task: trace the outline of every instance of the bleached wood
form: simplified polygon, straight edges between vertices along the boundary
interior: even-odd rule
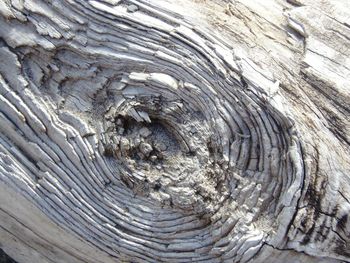
[[[127,1],[109,0],[3,0],[0,7],[0,247],[18,262],[300,262],[350,262],[350,150],[349,96],[350,62],[350,4],[341,0],[314,1],[308,0],[230,0]]]

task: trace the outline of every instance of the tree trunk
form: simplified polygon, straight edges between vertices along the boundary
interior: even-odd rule
[[[343,0],[263,0],[175,0],[1,0],[0,8],[0,247],[18,262],[92,262],[350,262],[350,88],[350,2]]]

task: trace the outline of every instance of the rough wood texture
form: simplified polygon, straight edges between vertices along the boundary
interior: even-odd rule
[[[0,247],[18,262],[284,262],[350,262],[350,122],[349,86],[350,72],[350,5],[348,1],[280,0],[153,1],[139,0],[1,0],[0,8]]]

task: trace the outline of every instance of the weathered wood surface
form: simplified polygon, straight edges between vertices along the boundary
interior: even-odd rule
[[[0,247],[19,262],[339,262],[350,261],[350,125],[349,121],[350,103],[350,1],[278,0],[187,1],[51,0],[1,0],[0,8]]]

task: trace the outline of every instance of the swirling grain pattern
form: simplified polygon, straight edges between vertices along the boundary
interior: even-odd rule
[[[32,0],[28,1],[6,1],[1,6],[0,34],[2,38],[0,53],[2,61],[0,81],[0,183],[6,188],[12,189],[41,212],[42,216],[83,244],[72,252],[66,247],[45,241],[49,255],[42,255],[41,262],[116,262],[266,262],[267,257],[274,257],[279,250],[294,248],[287,236],[295,219],[300,217],[301,198],[311,189],[305,186],[313,178],[304,142],[296,122],[296,115],[285,107],[286,101],[279,90],[280,84],[272,75],[268,77],[254,61],[236,51],[217,34],[152,1],[59,1]],[[283,251],[292,260],[321,261],[302,254]],[[294,21],[289,22],[300,35],[304,33]],[[349,254],[339,253],[334,258],[347,259]],[[86,254],[87,249],[97,251],[95,256]],[[52,258],[59,253],[60,259]]]

